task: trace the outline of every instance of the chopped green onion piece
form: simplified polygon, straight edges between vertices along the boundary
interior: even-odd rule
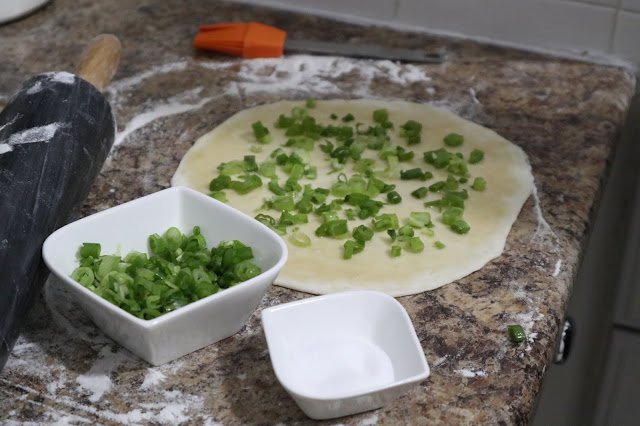
[[[507,330],[508,328],[508,334],[511,341],[515,343],[518,343],[526,341],[527,339],[526,335],[521,325],[508,325]]]
[[[290,242],[296,246],[299,247],[306,248],[304,247],[309,247],[311,244],[311,240],[309,236],[302,232],[298,231],[299,232],[294,232],[289,238]]]
[[[315,100],[313,98],[309,97],[307,99],[305,104],[306,108],[315,108],[317,104]]]
[[[392,245],[391,248],[391,257],[399,257],[401,254],[401,247],[398,245]]]
[[[258,141],[265,144],[271,142],[273,139],[273,135],[271,135],[268,129],[264,126],[262,122],[259,121],[252,124],[252,127],[254,135]]]
[[[81,258],[85,258],[92,257],[96,260],[100,255],[101,249],[101,245],[96,243],[83,243],[82,247],[78,250]]]
[[[229,188],[242,195],[246,194],[259,187],[262,186],[262,181],[258,175],[253,174],[246,175],[240,176],[241,181],[230,181]]]
[[[421,187],[411,192],[412,197],[420,199],[423,198],[427,195],[428,191],[428,188],[426,187]]]
[[[347,220],[334,220],[324,223],[317,228],[315,232],[316,236],[321,237],[340,237],[348,232]]]
[[[387,193],[387,198],[390,204],[398,204],[402,201],[402,197],[395,191],[390,191],[392,192]]]
[[[352,235],[355,240],[363,244],[367,241],[371,240],[374,234],[374,231],[365,225],[361,225],[353,229]]]
[[[333,120],[335,120],[339,117],[334,113],[332,113],[331,115],[330,113],[330,118]]]
[[[398,218],[396,214],[383,214],[375,217],[372,221],[374,231],[378,232],[385,231],[389,229],[399,229],[399,223]]]
[[[232,180],[230,176],[226,175],[219,175],[219,176],[211,180],[209,185],[209,189],[212,191],[218,191],[229,188],[229,185],[231,181]]]
[[[484,156],[484,152],[481,150],[477,149],[473,149],[469,156],[468,162],[471,164],[475,164],[483,160]]]
[[[443,212],[442,221],[445,225],[450,225],[454,222],[461,219],[463,215],[464,211],[462,208],[456,207],[449,207]]]
[[[473,185],[472,183],[471,188],[477,191],[484,191],[486,188],[486,181],[484,178],[480,177],[476,177],[474,180]]]
[[[421,169],[419,168],[416,168],[405,171],[401,171],[400,179],[404,180],[420,179],[423,177],[423,173]]]
[[[395,241],[397,237],[397,233],[395,229],[390,229],[386,231],[390,238],[391,238],[392,242],[396,242]]]
[[[464,221],[460,219],[453,221],[450,225],[451,229],[455,232],[459,234],[465,234],[469,232],[470,228],[470,226]]]
[[[438,249],[442,249],[446,247],[445,244],[439,241],[435,241],[437,242],[434,242],[434,247]]]
[[[456,147],[460,145],[464,142],[464,136],[456,133],[451,133],[447,135],[446,135],[443,140],[445,144],[452,147]]]
[[[388,111],[385,109],[378,109],[380,110],[375,110],[373,113],[373,121],[381,124],[387,122],[388,118]]]
[[[261,153],[263,150],[264,149],[260,146],[256,145],[252,145],[250,148],[250,151],[254,153]]]
[[[307,117],[307,111],[305,108],[299,107],[294,107],[291,112],[291,116],[295,119],[298,120],[302,120],[306,115]]]
[[[414,232],[413,228],[409,225],[408,224],[403,226],[398,229],[398,236],[405,236],[412,237],[414,236]]]
[[[426,212],[411,212],[409,218],[408,224],[415,228],[422,228],[431,225],[431,218],[430,213]]]
[[[342,122],[350,122],[354,120],[356,118],[350,113],[349,113],[342,117]]]
[[[351,257],[355,254],[362,252],[364,248],[364,244],[360,242],[351,240],[347,240],[344,244],[344,249],[343,258],[346,259],[351,259]]]
[[[406,246],[406,250],[407,250],[414,253],[422,252],[424,249],[424,244],[420,239],[419,237],[411,237],[408,241]]]

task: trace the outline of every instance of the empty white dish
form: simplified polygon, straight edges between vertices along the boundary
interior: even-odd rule
[[[399,302],[387,294],[371,291],[353,291],[314,297],[269,308],[262,311],[262,321],[272,363],[277,378],[307,416],[316,419],[328,419],[357,413],[381,407],[404,393],[429,376],[429,366],[408,314]]]
[[[64,226],[48,237],[43,246],[43,258],[49,269],[68,287],[97,326],[113,339],[152,365],[162,364],[235,334],[243,327],[286,262],[287,250],[285,243],[276,233],[245,214],[201,193],[185,187],[173,187],[106,210]],[[155,233],[161,234],[171,227],[175,227],[188,234],[197,224],[210,249],[225,240],[238,240],[253,248],[254,262],[263,270],[260,275],[151,320],[140,319],[100,297],[69,277],[78,264],[76,254],[83,242],[93,242],[101,244],[103,254],[119,253],[123,256],[133,250],[148,253],[148,236]]]

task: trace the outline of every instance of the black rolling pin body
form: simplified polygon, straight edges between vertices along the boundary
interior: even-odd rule
[[[24,323],[27,311],[48,276],[48,271],[41,258],[41,250],[44,240],[57,228],[67,223],[73,209],[86,197],[112,146],[115,133],[115,120],[109,103],[95,87],[70,73],[60,72],[39,75],[26,82],[0,114],[0,371],[4,365]]]

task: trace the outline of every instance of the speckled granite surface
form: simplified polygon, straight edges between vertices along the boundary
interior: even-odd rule
[[[478,272],[435,291],[399,299],[409,312],[432,370],[431,376],[409,393],[382,409],[329,422],[333,424],[526,424],[534,410],[545,369],[566,305],[634,85],[633,76],[620,69],[380,28],[367,28],[241,5],[198,1],[116,0],[108,2],[57,0],[33,16],[0,27],[0,106],[4,105],[23,80],[42,71],[72,70],[88,38],[101,32],[115,33],[125,46],[120,68],[106,92],[116,113],[120,135],[111,154],[79,215],[87,215],[167,187],[178,162],[197,137],[245,107],[283,99],[373,97],[426,102],[444,107],[495,130],[523,148],[530,157],[537,190],[527,201],[509,237],[504,254]],[[257,311],[239,334],[160,367],[150,367],[100,332],[55,280],[48,281],[4,370],[0,374],[0,421],[81,423],[300,424],[310,422],[278,383],[273,372]],[[193,50],[190,42],[199,24],[252,20],[287,28],[291,36],[349,42],[362,42],[441,50],[448,56],[443,65],[404,65],[388,62],[297,56],[274,60],[245,61]],[[273,286],[258,309],[309,295]],[[504,327],[512,322],[524,325],[530,340],[522,345],[509,344]]]

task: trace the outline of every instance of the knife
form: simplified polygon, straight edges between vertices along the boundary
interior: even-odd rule
[[[247,23],[225,23],[209,25],[200,27],[193,43],[196,48],[216,51],[246,58],[260,58],[281,57],[284,52],[291,53],[305,53],[363,58],[382,59],[411,62],[434,63],[442,63],[444,59],[442,53],[402,48],[392,48],[366,44],[355,44],[337,43],[309,40],[296,40],[288,39],[285,31],[274,27],[254,22]]]

